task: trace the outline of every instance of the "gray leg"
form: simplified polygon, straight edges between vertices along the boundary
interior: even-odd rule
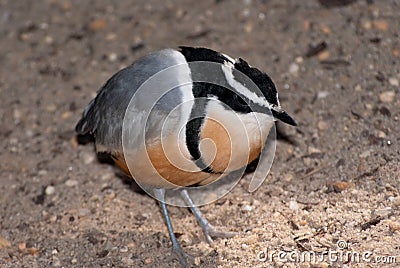
[[[169,217],[165,202],[165,190],[163,189],[155,189],[154,191],[155,195],[159,202],[161,209],[163,215],[166,223],[170,238],[172,243],[173,249],[178,256],[179,260],[183,267],[189,267],[185,256],[174,233],[173,227]]]
[[[195,206],[188,193],[186,190],[182,190],[181,195],[185,202],[189,207],[195,216],[202,229],[205,236],[207,242],[211,244],[213,240],[212,239],[211,237],[221,237],[228,238],[232,237],[236,235],[236,233],[232,232],[217,231],[202,215],[202,214],[199,209]]]

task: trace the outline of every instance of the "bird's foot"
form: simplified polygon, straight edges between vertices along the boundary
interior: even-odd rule
[[[178,259],[183,268],[189,268],[190,266],[188,260],[188,255],[185,253],[183,251],[179,245],[180,244],[175,244],[177,245],[173,245],[173,252],[174,254]]]
[[[224,227],[216,227],[207,222],[207,224],[203,226],[202,225],[203,232],[205,236],[206,240],[209,244],[212,244],[213,242],[213,238],[231,238],[239,234],[236,232],[234,232],[226,231]]]

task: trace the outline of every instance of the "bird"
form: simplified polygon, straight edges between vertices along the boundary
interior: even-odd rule
[[[188,267],[187,255],[183,251],[177,239],[167,210],[166,191],[174,190],[193,213],[202,229],[207,241],[211,243],[213,237],[223,236],[230,237],[233,233],[217,231],[203,216],[196,202],[191,199],[188,189],[208,185],[247,165],[259,157],[269,132],[276,121],[281,121],[289,125],[296,126],[297,122],[281,107],[276,87],[269,75],[250,65],[241,58],[233,58],[223,53],[204,47],[181,46],[177,48],[166,48],[148,54],[138,59],[128,66],[120,70],[107,80],[83,111],[82,116],[75,128],[77,135],[93,137],[97,154],[108,155],[119,168],[131,177],[151,195],[157,199],[171,240],[173,249],[183,267]]]

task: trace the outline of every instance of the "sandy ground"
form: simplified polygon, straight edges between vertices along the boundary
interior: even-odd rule
[[[157,49],[182,45],[206,46],[246,60],[271,75],[279,89],[282,105],[300,122],[297,128],[278,126],[287,138],[279,141],[274,163],[267,182],[255,193],[248,193],[245,179],[226,197],[200,209],[212,223],[240,233],[232,239],[217,239],[212,246],[207,244],[194,218],[187,209],[171,207],[170,211],[179,241],[195,266],[204,267],[400,267],[400,100],[399,96],[400,66],[400,1],[396,0],[345,0],[187,1],[93,1],[22,1],[0,0],[0,267],[180,267],[171,252],[171,245],[157,203],[140,192],[113,167],[97,162],[92,145],[78,145],[73,130],[82,110],[107,78],[142,55]],[[305,252],[320,253],[330,251],[365,255],[363,260],[341,258],[310,261],[293,260]]]

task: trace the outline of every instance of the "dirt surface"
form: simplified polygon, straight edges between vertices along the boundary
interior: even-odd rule
[[[172,253],[170,242],[157,202],[142,194],[113,167],[97,162],[92,145],[78,145],[73,130],[83,108],[94,96],[98,88],[115,72],[150,51],[181,45],[206,46],[235,57],[240,57],[270,74],[278,86],[282,104],[299,122],[297,129],[280,125],[281,132],[288,137],[279,141],[274,163],[267,182],[255,193],[249,194],[245,178],[229,195],[200,209],[212,223],[240,233],[232,239],[217,239],[213,245],[207,244],[193,216],[187,209],[171,207],[170,212],[180,242],[194,264],[201,267],[353,267],[400,267],[400,100],[399,96],[400,66],[400,0],[318,1],[277,0],[255,1],[114,1],[22,1],[0,0],[0,248],[0,267],[180,267]],[[371,253],[370,262],[344,259],[295,262],[268,258],[272,251],[289,253],[312,252],[319,253],[329,250],[338,252]],[[377,263],[379,256],[395,256],[397,264]]]

